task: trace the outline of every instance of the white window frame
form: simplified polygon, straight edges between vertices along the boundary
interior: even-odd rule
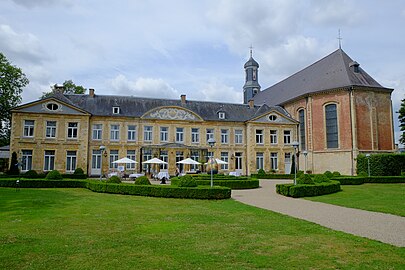
[[[169,132],[169,127],[160,127],[160,141],[163,142],[168,142]]]
[[[236,129],[235,132],[235,144],[243,144],[243,130],[241,129]]]
[[[278,153],[276,152],[271,152],[270,155],[270,161],[271,169],[274,170],[278,170]]]
[[[206,131],[206,141],[208,141],[211,137],[213,140],[214,136],[215,130],[212,128],[207,128]]]
[[[32,169],[32,162],[33,154],[33,150],[24,150],[26,149],[22,150],[22,163],[21,170],[24,172],[28,171]]]
[[[224,113],[226,112],[219,112],[218,114],[218,118],[221,119],[225,119],[226,114]]]
[[[184,141],[184,128],[180,127],[176,127],[176,142],[179,143],[183,143]]]
[[[153,136],[153,126],[144,126],[144,141],[147,142],[152,142]]]
[[[66,172],[70,173],[74,172],[77,166],[77,151],[72,150],[68,150],[67,152],[66,150]]]
[[[135,161],[136,159],[136,150],[130,149],[132,150],[127,150],[127,158],[131,159]],[[132,170],[136,169],[135,168],[135,165],[137,164],[133,163],[128,163],[130,164],[126,164],[126,168]]]
[[[120,107],[117,106],[113,106],[113,114],[120,114]]]
[[[68,122],[67,133],[67,138],[70,139],[77,139],[78,137],[78,129],[79,125],[78,122]]]
[[[136,125],[128,125],[127,128],[127,140],[130,141],[136,141]]]
[[[256,129],[255,136],[256,136],[255,140],[256,138],[256,144],[262,144],[260,145],[264,144],[263,139],[264,130],[262,129]],[[260,131],[261,133],[258,132]]]
[[[46,138],[56,138],[57,125],[57,121],[50,120],[52,121],[46,121]],[[55,125],[50,125],[52,122],[52,124],[54,123]]]
[[[44,153],[44,171],[50,171],[54,170],[55,166],[55,150],[45,150]]]
[[[262,152],[256,152],[256,169],[257,171],[261,169],[264,169],[264,153]]]
[[[35,120],[24,120],[24,124],[23,137],[30,137],[30,138],[34,137],[34,130],[35,124]],[[28,123],[29,122],[31,123]]]
[[[227,162],[229,161],[229,152],[221,152],[221,160]],[[221,170],[228,170],[228,164],[221,164]]]
[[[101,124],[93,124],[92,127],[92,139],[95,140],[102,140],[102,129],[103,125]]]
[[[192,128],[191,131],[191,142],[194,143],[199,143],[199,128]]]
[[[113,149],[114,150],[110,150],[109,157],[109,167],[110,169],[114,169],[118,168],[118,164],[116,163],[112,163],[115,161],[119,159],[119,150]]]
[[[221,143],[224,144],[228,144],[229,142],[229,129],[221,129]]]
[[[275,129],[271,129],[270,132],[270,144],[274,145],[278,144],[278,131]]]
[[[287,145],[291,144],[292,138],[292,131],[290,130],[284,130],[283,133],[284,137],[283,135],[284,139],[284,144]]]
[[[120,137],[120,125],[118,124],[111,124],[110,127],[110,141],[119,141]]]

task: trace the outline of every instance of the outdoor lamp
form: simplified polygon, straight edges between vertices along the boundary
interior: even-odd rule
[[[297,183],[296,179],[297,171],[297,158],[296,154],[298,146],[299,146],[299,142],[295,141],[293,141],[291,145],[294,147],[294,157],[295,161],[294,166],[294,185],[298,184]]]
[[[211,180],[210,184],[212,188],[213,186],[213,166],[214,162],[212,148],[215,144],[216,143],[215,139],[211,138],[209,138],[207,142],[208,142],[208,143],[211,148],[211,156],[210,158],[211,162],[210,160],[211,166]]]

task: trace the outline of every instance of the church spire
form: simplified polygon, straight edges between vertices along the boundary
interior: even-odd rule
[[[254,60],[252,56],[253,47],[252,45],[248,48],[250,48],[250,56],[249,60],[245,63],[244,67],[245,71],[245,83],[243,87],[244,99],[244,104],[248,104],[248,101],[254,97],[260,90],[261,87],[258,82],[258,72],[259,64]]]

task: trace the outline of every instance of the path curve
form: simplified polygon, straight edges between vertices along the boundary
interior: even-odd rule
[[[401,247],[405,247],[405,217],[344,207],[301,199],[296,199],[280,195],[276,193],[275,185],[281,183],[291,183],[291,180],[260,180],[260,188],[245,190],[232,190],[232,198],[240,202],[305,220],[336,230],[376,240],[396,246]]]

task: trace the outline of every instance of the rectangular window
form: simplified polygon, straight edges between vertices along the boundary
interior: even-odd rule
[[[199,129],[197,128],[192,128],[191,131],[191,137],[192,141],[190,142],[195,143],[199,143]]]
[[[285,163],[291,163],[291,153],[285,153]]]
[[[213,140],[214,136],[214,129],[206,129],[206,139],[207,141],[212,138]]]
[[[76,151],[67,151],[66,162],[66,171],[69,172],[74,172],[76,168],[76,164],[77,160]]]
[[[92,150],[92,169],[101,169],[101,159],[102,155],[101,150]]]
[[[93,124],[92,137],[93,140],[101,140],[102,138],[102,124]]]
[[[277,141],[277,130],[270,130],[270,142],[271,144],[275,144],[279,143]]]
[[[198,162],[200,157],[199,155],[199,151],[191,151],[190,156],[191,160],[192,158],[193,160]],[[195,171],[199,170],[199,165],[190,165],[191,170]]]
[[[221,119],[225,119],[225,112],[219,112],[218,114],[218,118]]]
[[[110,153],[109,166],[111,169],[114,168],[118,168],[118,164],[114,163],[113,162],[119,159],[118,154],[118,150],[110,150]]]
[[[291,131],[289,130],[284,130],[284,144],[291,144]]]
[[[206,158],[206,162],[208,162],[210,157],[213,157],[214,156],[214,152],[208,151],[207,154]]]
[[[113,114],[119,114],[120,112],[120,107],[113,107]]]
[[[160,151],[160,159],[163,161],[168,162],[168,151]],[[168,164],[161,164],[160,167],[161,170],[167,170],[168,168]]]
[[[305,112],[302,108],[299,112],[299,127],[300,141],[301,151],[307,150],[306,149],[306,142],[305,125]]]
[[[128,141],[136,141],[136,126],[134,125],[128,125]]]
[[[184,129],[182,128],[176,128],[176,142],[181,143],[184,141]]]
[[[152,149],[148,148],[145,148],[143,151],[143,156],[142,154],[143,161],[146,161],[152,159]],[[151,168],[151,165],[145,164],[143,164],[143,170],[146,171],[147,171],[149,165]]]
[[[152,130],[153,127],[151,126],[144,126],[144,141],[146,141],[151,142],[153,137]]]
[[[22,150],[22,165],[21,170],[24,171],[32,170],[32,155],[33,151],[31,150]]]
[[[338,133],[337,112],[337,108],[336,104],[330,104],[326,106],[325,107],[325,112],[326,130],[327,148],[338,148]]]
[[[44,171],[49,171],[54,170],[55,155],[55,151],[53,150],[45,150],[44,155]]]
[[[177,162],[178,162],[184,159],[183,151],[176,151],[176,162],[177,167],[178,167],[180,172],[184,172],[184,165],[182,164],[178,164]]]
[[[163,142],[167,142],[168,140],[168,127],[160,127],[160,141]]]
[[[242,157],[242,153],[240,152],[236,152],[235,155],[235,169],[238,170],[242,170],[243,166]]]
[[[242,144],[243,142],[243,130],[235,130],[235,144]]]
[[[78,123],[76,122],[69,122],[68,125],[67,133],[67,137],[70,139],[77,139],[78,133]]]
[[[225,162],[228,162],[228,152],[221,152],[221,160]],[[228,164],[222,164],[221,167],[222,170],[228,170]]]
[[[55,138],[56,136],[56,121],[46,121],[46,138]]]
[[[263,130],[256,130],[256,144],[263,144]]]
[[[278,170],[278,153],[270,153],[271,169],[274,170]]]
[[[256,169],[259,170],[264,168],[264,157],[263,152],[257,152],[256,155]]]
[[[119,135],[120,131],[119,133],[120,126],[116,124],[112,124],[114,125],[111,125],[110,138],[111,141],[119,141],[120,133]]]
[[[228,144],[229,132],[229,130],[227,129],[221,129],[221,143],[224,144]]]
[[[128,158],[135,161],[136,159],[136,150],[127,150],[127,158]],[[135,163],[130,163],[126,165],[126,168],[129,169],[134,170],[135,168]]]
[[[34,122],[35,124],[34,120],[25,120],[24,123],[24,127],[23,136],[26,137],[33,137],[34,135]]]

